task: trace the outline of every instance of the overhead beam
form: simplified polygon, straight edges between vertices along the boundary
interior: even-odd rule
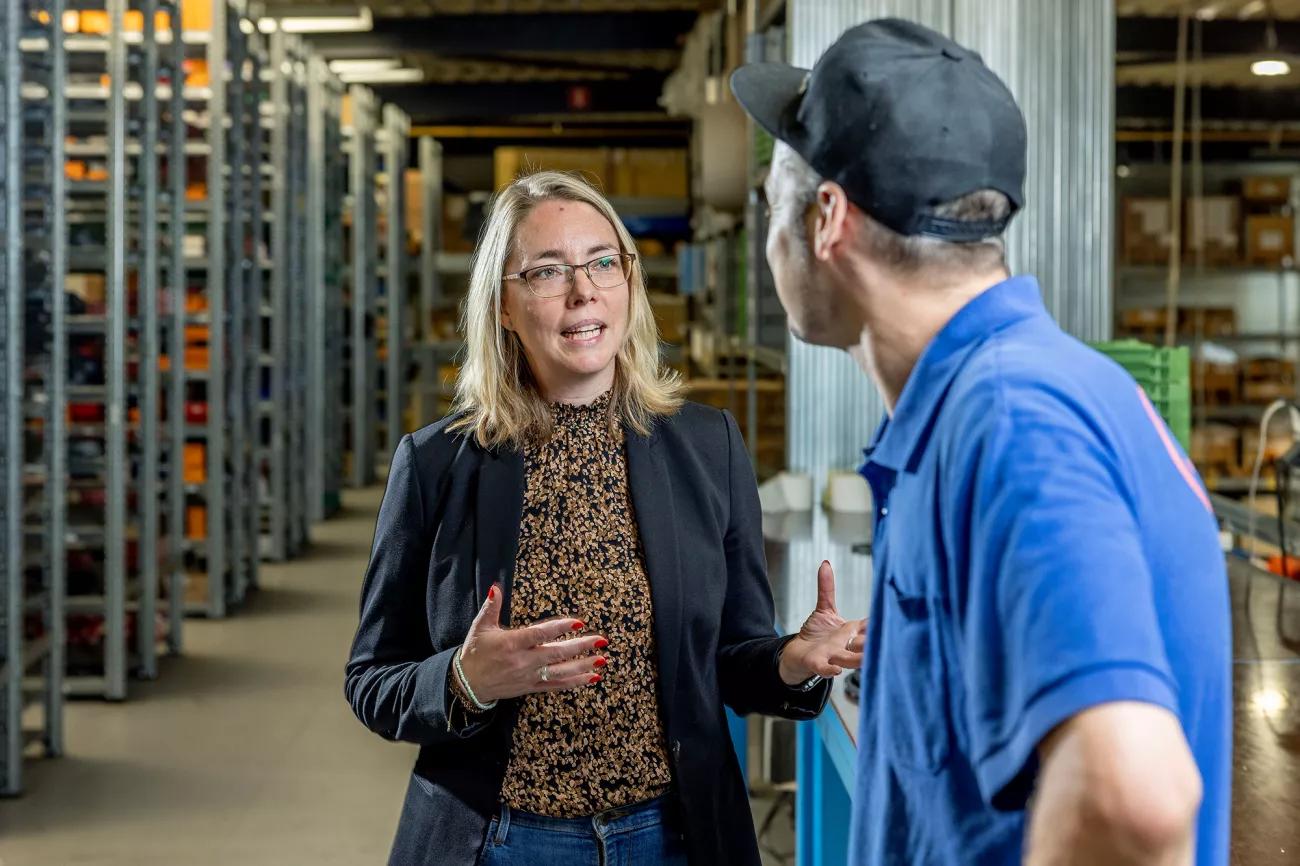
[[[493,123],[542,115],[572,115],[574,121],[581,121],[583,114],[647,112],[668,116],[658,104],[663,78],[656,76],[648,78],[640,77],[625,81],[600,81],[587,83],[547,82],[480,83],[412,86],[376,86],[372,88],[382,101],[395,103],[418,125],[440,124],[455,125]]]
[[[1122,55],[1132,54],[1144,56],[1148,59],[1172,58],[1176,55],[1178,26],[1178,18],[1126,18],[1118,18],[1116,34],[1116,53]],[[1266,50],[1266,23],[1262,20],[1216,19],[1202,23],[1202,51],[1204,56],[1260,54]],[[1300,20],[1277,20],[1274,25],[1277,36],[1277,51],[1286,54],[1300,53]]]
[[[1235,88],[1202,88],[1201,94],[1200,114],[1208,120],[1275,121],[1279,119],[1300,118],[1300,89],[1278,89],[1262,90]],[[1159,86],[1121,86],[1116,91],[1115,115],[1117,119],[1164,119],[1173,118],[1174,88]]]
[[[519,125],[464,126],[448,125],[412,125],[410,132],[412,137],[430,136],[443,141],[451,139],[533,140],[548,140],[582,138],[652,138],[676,140],[690,137],[691,123],[678,121],[659,124],[636,126],[582,126],[571,124],[557,126]]]
[[[681,38],[693,28],[697,15],[692,11],[585,14],[571,13],[508,15],[447,15],[422,19],[404,18],[375,19],[371,32],[316,34],[311,37],[312,46],[329,60],[425,52],[453,56],[535,51],[579,53],[601,51],[659,50],[680,48]]]

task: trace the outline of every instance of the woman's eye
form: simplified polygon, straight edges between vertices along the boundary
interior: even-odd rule
[[[598,260],[595,266],[597,270],[613,270],[616,266],[616,259],[613,257],[607,257]]]
[[[555,279],[560,273],[558,268],[552,267],[543,267],[534,270],[532,273],[532,278],[538,280],[548,280]]]

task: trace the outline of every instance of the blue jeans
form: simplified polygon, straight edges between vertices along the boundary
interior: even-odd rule
[[[513,810],[503,805],[499,816],[492,819],[483,851],[478,862],[479,866],[687,866],[686,850],[677,819],[672,814],[666,797],[606,812],[587,818],[564,819],[547,817]]]

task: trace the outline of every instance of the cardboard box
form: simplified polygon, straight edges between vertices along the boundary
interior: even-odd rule
[[[353,107],[352,98],[350,93],[345,93],[341,96],[340,109],[340,123],[342,127],[351,127],[353,119]]]
[[[497,148],[494,153],[496,189],[500,189],[523,175],[545,169],[576,173],[606,193],[611,189],[612,168],[611,151],[607,148],[560,148],[507,146]]]
[[[1204,261],[1211,264],[1231,264],[1240,260],[1240,203],[1236,198],[1227,196],[1207,196],[1197,200],[1189,200],[1185,206],[1186,229],[1184,255],[1187,260],[1194,261],[1203,257]]]
[[[1199,466],[1234,467],[1239,463],[1238,450],[1240,438],[1240,429],[1229,425],[1212,423],[1192,427],[1190,455],[1193,462]]]
[[[1185,308],[1179,311],[1179,330],[1184,333],[1192,334],[1199,333],[1205,336],[1216,336],[1231,335],[1237,333],[1235,308],[1198,308]]]
[[[1247,176],[1243,182],[1243,198],[1254,204],[1286,204],[1290,198],[1290,178],[1285,176]]]
[[[70,273],[65,276],[65,291],[74,295],[88,305],[101,305],[105,303],[106,297],[106,277],[102,274],[78,273]]]
[[[1170,200],[1165,198],[1129,197],[1124,199],[1122,227],[1122,255],[1125,262],[1131,264],[1162,264],[1167,263],[1172,242],[1173,225]]]
[[[1161,331],[1165,330],[1168,318],[1167,308],[1139,308],[1124,310],[1121,314],[1121,329],[1128,331]]]
[[[200,484],[206,482],[207,457],[205,444],[200,443],[186,443],[183,450],[183,464],[182,468],[183,482],[191,484]]]
[[[418,242],[422,239],[423,225],[422,174],[418,168],[408,168],[405,174],[405,210],[406,228],[410,236]]]
[[[1191,385],[1193,393],[1203,402],[1212,403],[1236,403],[1238,398],[1240,379],[1240,367],[1235,363],[1210,362],[1193,358],[1191,364]]]
[[[1246,261],[1253,265],[1276,266],[1285,266],[1291,263],[1294,253],[1294,218],[1290,216],[1250,215],[1246,217]]]
[[[611,151],[612,178],[609,195],[624,197],[667,197],[686,198],[689,193],[689,167],[686,149],[625,148]]]
[[[648,294],[662,340],[667,343],[678,344],[685,342],[688,338],[688,324],[687,297],[680,295],[653,292]]]
[[[1255,381],[1266,380],[1279,382],[1291,385],[1295,384],[1296,367],[1295,362],[1289,358],[1273,357],[1258,357],[1245,361],[1243,373],[1246,379]]]

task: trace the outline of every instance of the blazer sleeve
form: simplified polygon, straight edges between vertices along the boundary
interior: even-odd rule
[[[792,636],[778,636],[775,632],[775,611],[767,571],[757,484],[740,431],[732,415],[724,410],[728,448],[728,474],[730,493],[730,519],[724,539],[727,574],[727,588],[717,662],[720,685],[724,702],[741,716],[754,713],[798,720],[814,719],[824,708],[830,695],[830,681],[822,682],[806,693],[786,685],[779,675],[780,654]]]
[[[454,713],[453,725],[448,722],[453,709],[448,677],[456,647],[434,654],[426,619],[426,577],[431,550],[431,538],[413,440],[409,434],[402,438],[391,465],[386,491],[379,512],[371,556],[363,584],[359,625],[346,669],[345,694],[356,716],[372,731],[387,739],[429,745],[471,736],[486,727],[495,713],[474,714]]]

